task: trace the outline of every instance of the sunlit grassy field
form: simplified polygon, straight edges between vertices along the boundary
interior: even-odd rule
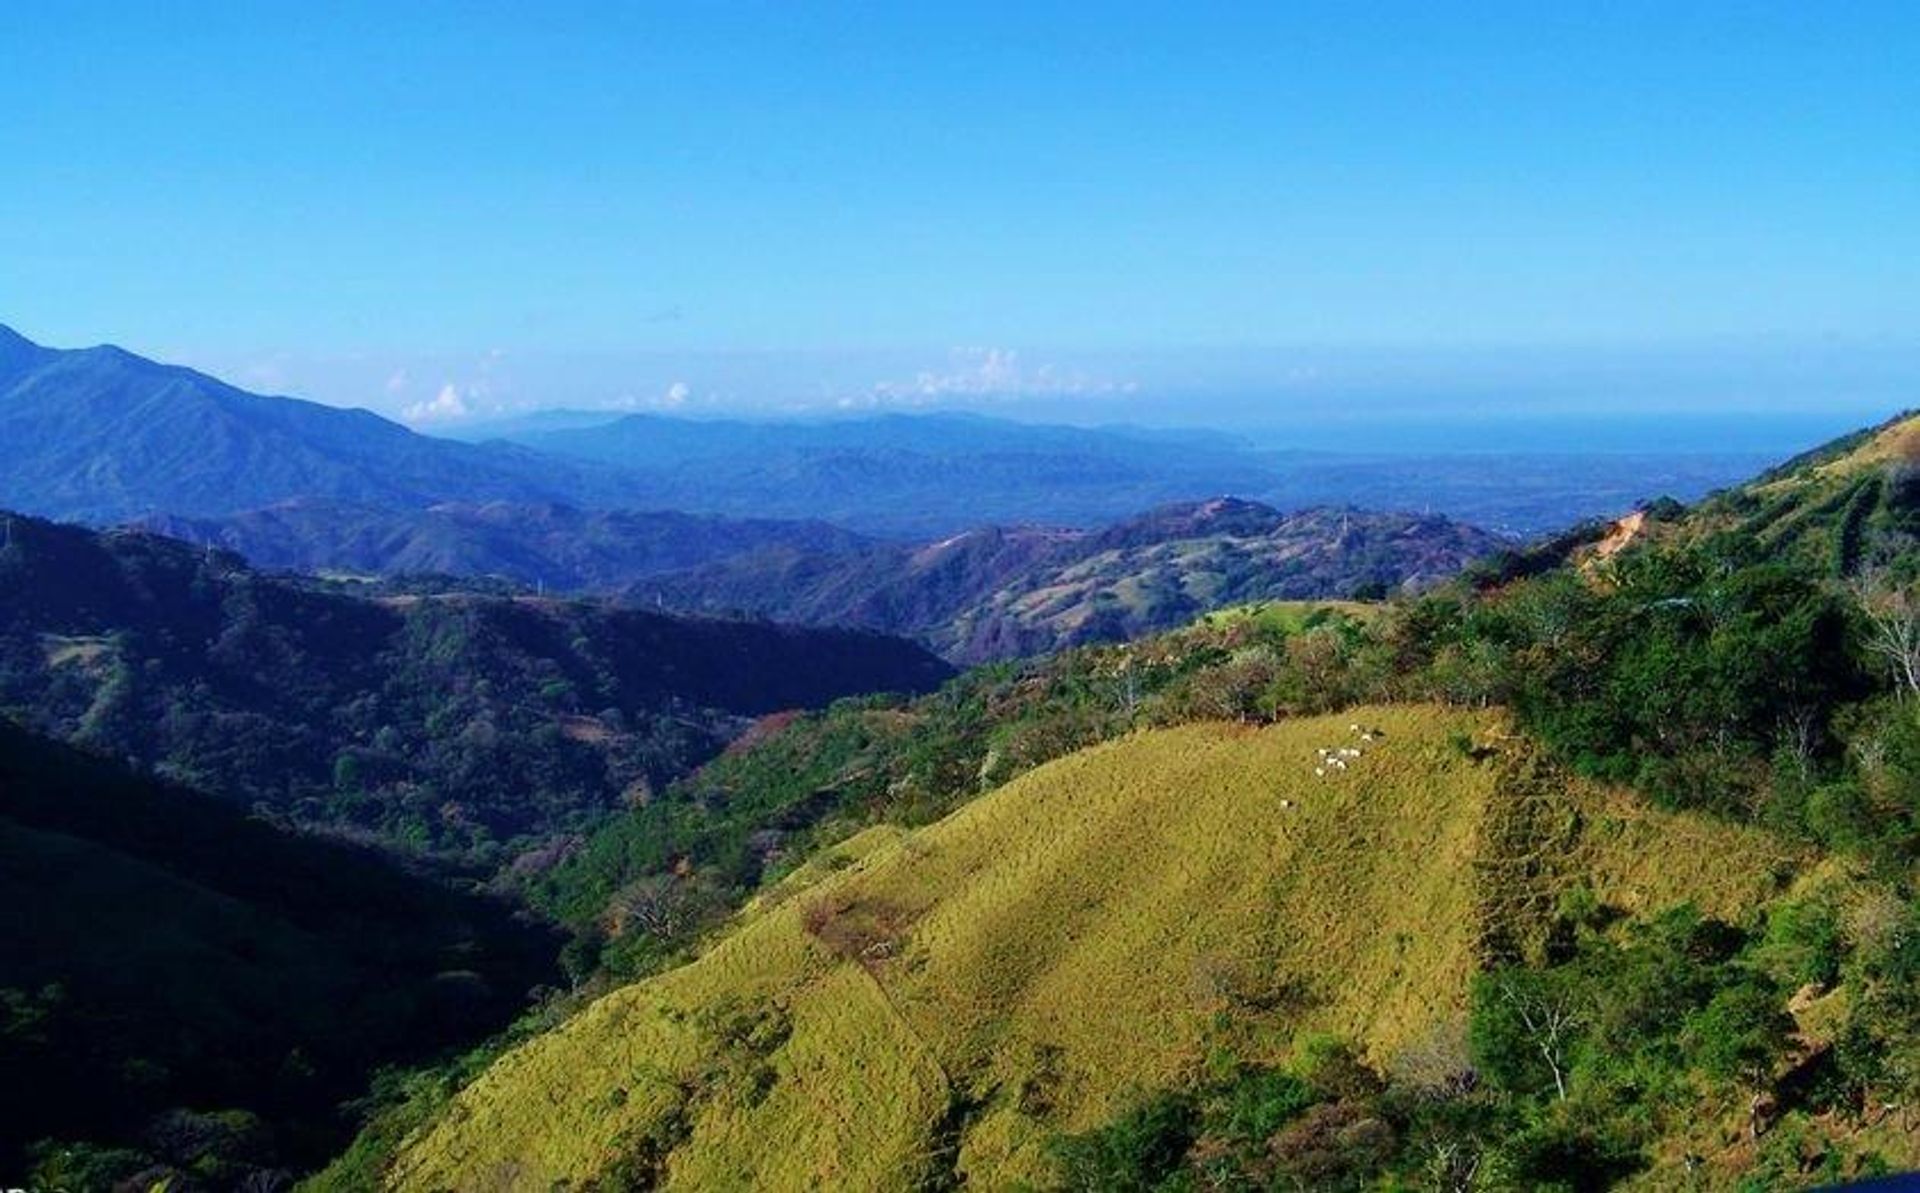
[[[1492,832],[1523,745],[1496,714],[1394,706],[1258,727],[1206,724],[1138,734],[1049,763],[923,830],[873,829],[813,862],[761,898],[697,962],[603,998],[563,1027],[504,1056],[403,1152],[391,1179],[401,1189],[513,1189],[653,1180],[683,1188],[905,1188],[954,1175],[991,1190],[1047,1177],[1046,1135],[1103,1122],[1139,1091],[1180,1080],[1218,1043],[1279,1059],[1299,1030],[1339,1032],[1380,1063],[1463,1014],[1479,934],[1490,849],[1511,839]],[[1554,856],[1532,870],[1544,884],[1585,883],[1611,905],[1648,909],[1691,898],[1712,914],[1732,915],[1772,891],[1792,867],[1763,836],[1726,825],[1653,811],[1624,796],[1559,779],[1548,797],[1557,832]],[[1320,750],[1358,750],[1343,770],[1323,764]]]

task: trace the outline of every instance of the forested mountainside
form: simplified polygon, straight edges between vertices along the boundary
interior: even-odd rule
[[[1704,501],[1685,527],[1696,536],[1727,532],[1751,539],[1761,555],[1813,570],[1823,567],[1837,577],[1879,576],[1885,572],[1909,581],[1920,568],[1920,418],[1902,416],[1798,458],[1744,485]]]
[[[864,700],[766,724],[698,774],[606,826],[533,885],[538,898],[577,926],[581,1009],[556,1028],[479,1054],[452,1080],[390,1103],[315,1188],[438,1188],[490,1181],[703,1187],[750,1177],[769,1187],[971,1181],[1067,1188],[1717,1188],[1802,1187],[1920,1164],[1909,1116],[1920,1053],[1920,718],[1901,616],[1916,606],[1899,533],[1912,423],[1900,422],[1690,511],[1663,508],[1547,559],[1512,557],[1428,593],[1352,607],[1257,606],[1158,637],[977,670],[918,700]],[[1777,550],[1763,527],[1724,516],[1769,493],[1799,493],[1768,518],[1884,546],[1883,567],[1840,580],[1819,548]],[[1875,476],[1884,497],[1855,520],[1830,503],[1833,478]]]
[[[0,507],[56,517],[104,522],[152,514],[207,515],[256,508],[299,497],[408,508],[449,500],[547,500],[618,495],[613,480],[588,465],[555,460],[509,445],[469,445],[424,437],[366,411],[250,393],[190,369],[161,364],[111,346],[71,350],[45,349],[0,326]]]
[[[448,503],[407,510],[303,500],[213,519],[156,515],[134,521],[139,528],[236,552],[260,569],[381,576],[420,575],[494,577],[553,592],[612,593],[646,577],[685,570],[752,553],[781,550],[836,554],[871,548],[876,540],[818,522],[763,519],[736,519],[671,511],[594,510],[556,504]]]
[[[27,726],[295,822],[496,867],[533,842],[578,829],[655,789],[715,753],[750,717],[870,691],[927,689],[951,672],[916,645],[873,634],[685,618],[571,602],[452,593],[375,597],[255,573],[230,555],[147,534],[87,530],[6,514],[0,547],[0,711]]]
[[[114,1176],[147,1172],[146,1190],[173,1168],[193,1174],[168,1189],[273,1188],[272,1177],[315,1165],[342,1146],[353,1124],[340,1105],[362,1094],[377,1068],[429,1059],[501,1028],[524,1007],[529,987],[552,980],[550,935],[510,919],[506,906],[403,873],[367,850],[285,833],[224,802],[136,775],[0,722],[0,960],[0,1170],[33,1188],[106,1189]],[[22,1180],[30,1166],[43,1166],[38,1183]]]
[[[1256,601],[1372,595],[1429,587],[1507,544],[1497,537],[1443,518],[1321,508],[1288,514],[1251,502],[1223,498],[1164,507],[1119,523],[1087,531],[988,528],[927,545],[877,547],[853,553],[771,548],[682,573],[651,578],[628,589],[632,599],[696,610],[732,610],[810,624],[852,625],[914,636],[954,662],[972,662],[1034,654],[1073,645],[1122,640],[1184,624],[1205,611]]]
[[[966,663],[1041,653],[1069,645],[1126,639],[1183,624],[1204,611],[1257,600],[1340,597],[1430,586],[1509,543],[1446,518],[1320,508],[1288,514],[1251,502],[1220,498],[1168,506],[1098,528],[987,527],[926,544],[877,540],[816,523],[732,519],[690,514],[584,511],[562,506],[442,505],[414,512],[300,502],[219,519],[148,518],[139,526],[240,552],[257,566],[392,577],[416,573],[498,578],[533,589],[619,592],[634,606],[828,626],[849,626],[914,637],[953,662]]]

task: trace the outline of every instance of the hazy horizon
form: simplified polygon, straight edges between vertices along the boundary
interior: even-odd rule
[[[612,417],[633,413],[756,421],[837,419],[878,414],[967,413],[1022,422],[1221,432],[1263,448],[1356,453],[1596,452],[1762,456],[1793,451],[1908,409],[1920,351],[1888,342],[1703,344],[1659,353],[1616,348],[1272,350],[1234,354],[1197,350],[1076,357],[1074,366],[1032,365],[1018,351],[949,352],[946,370],[906,371],[932,353],[715,353],[696,363],[645,354],[488,353],[465,367],[448,359],[422,376],[461,376],[418,398],[408,368],[379,353],[248,362],[103,340],[164,362],[185,365],[257,392],[374,411],[426,433],[464,438],[553,412]],[[722,389],[673,379],[653,388],[602,381],[608,372],[635,379],[670,374],[720,377]],[[859,383],[890,371],[906,380]],[[812,387],[781,381],[812,372]]]
[[[300,21],[222,4],[165,13],[66,5],[12,31],[0,96],[12,118],[0,128],[0,316],[62,347],[109,341],[259,390],[372,409],[430,431],[551,407],[766,416],[871,409],[974,409],[1029,420],[1209,427],[1314,442],[1350,431],[1374,441],[1432,423],[1435,441],[1553,438],[1549,426],[1678,414],[1688,450],[1874,420],[1910,403],[1920,368],[1920,161],[1907,148],[1903,116],[1920,104],[1911,9],[1872,2],[1843,9],[1629,4],[1578,12],[1496,3],[1470,19],[1415,4],[1180,12],[1143,6],[982,10],[480,8],[450,22],[430,11],[348,4]]]

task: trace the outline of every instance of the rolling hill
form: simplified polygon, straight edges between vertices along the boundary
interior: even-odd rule
[[[369,851],[285,833],[226,803],[138,776],[0,721],[0,896],[11,911],[0,924],[0,1054],[8,1078],[0,1092],[0,1167],[22,1175],[21,1148],[42,1139],[131,1147],[157,1161],[199,1159],[201,1176],[236,1188],[247,1173],[310,1166],[340,1147],[348,1124],[337,1104],[362,1092],[377,1066],[426,1059],[499,1029],[521,1009],[529,986],[552,979],[550,935],[510,919],[507,907],[402,872]],[[69,1158],[61,1186],[97,1188]]]
[[[633,600],[698,611],[734,611],[809,624],[853,625],[916,637],[952,661],[965,663],[1034,654],[1083,643],[1124,640],[1186,623],[1205,611],[1258,601],[1343,597],[1358,591],[1378,594],[1429,587],[1504,545],[1503,539],[1442,518],[1321,508],[1286,514],[1252,502],[1224,498],[1165,507],[1097,530],[987,528],[922,546],[878,546],[861,552],[765,549],[681,573],[653,577],[628,589]]]
[[[911,643],[863,632],[798,629],[450,590],[394,597],[256,573],[232,556],[144,533],[103,533],[6,514],[0,548],[0,711],[39,731],[97,749],[214,794],[336,832],[366,833],[408,849],[464,855],[492,867],[524,843],[579,829],[708,758],[753,717],[875,690],[926,690],[951,671]]]
[[[1742,493],[1644,515],[1436,590],[1371,604],[1267,605],[1224,611],[1177,632],[971,671],[918,700],[844,701],[823,712],[765,722],[700,771],[601,828],[525,887],[601,966],[564,1023],[383,1112],[312,1188],[621,1187],[1443,1188],[1804,1188],[1920,1166],[1920,1148],[1899,1109],[1920,1087],[1920,916],[1911,885],[1920,847],[1920,732],[1903,673],[1873,638],[1874,608],[1830,566],[1850,490],[1905,468],[1897,425],[1836,446],[1757,482],[1795,498],[1782,520],[1739,522]],[[1895,550],[1893,583],[1911,597],[1913,553]]]
[[[1175,1081],[1233,1039],[1247,1060],[1279,1060],[1291,1031],[1336,1030],[1381,1065],[1464,1016],[1482,941],[1578,883],[1629,913],[1689,900],[1717,915],[1737,916],[1772,892],[1785,853],[1756,832],[1644,809],[1615,792],[1543,779],[1497,715],[1375,707],[1257,729],[1205,724],[1132,736],[1048,764],[918,832],[879,827],[849,841],[766,893],[695,963],[603,998],[552,1033],[505,1055],[402,1153],[388,1180],[397,1190],[663,1182],[666,1187],[906,1188],[955,1180],[995,1189],[1049,1176],[1048,1134],[1104,1123],[1138,1090]],[[1561,827],[1537,899],[1522,898],[1511,879],[1540,841],[1516,840],[1498,827],[1518,817]],[[1377,741],[1339,778],[1314,777],[1315,749],[1352,741],[1350,719],[1375,731]],[[1448,744],[1467,737],[1489,743],[1478,759]],[[1558,810],[1544,819],[1528,804],[1545,799]]]

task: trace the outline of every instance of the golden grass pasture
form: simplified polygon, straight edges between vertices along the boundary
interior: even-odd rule
[[[84,667],[92,665],[115,650],[112,641],[103,636],[70,636],[43,634],[40,639],[46,663],[49,668],[72,664]]]
[[[677,1188],[904,1188],[955,1172],[982,1189],[1046,1178],[1045,1136],[1106,1121],[1138,1091],[1179,1082],[1226,1032],[1240,1051],[1280,1056],[1297,1029],[1331,1030],[1353,1038],[1379,1062],[1462,1013],[1474,960],[1484,830],[1511,767],[1470,759],[1449,742],[1466,734],[1525,750],[1496,714],[1394,706],[1258,727],[1212,724],[1141,733],[1052,762],[922,830],[872,829],[791,876],[742,913],[733,929],[691,965],[606,996],[562,1027],[503,1056],[402,1152],[390,1182],[405,1190],[543,1189],[651,1176]],[[1774,888],[1780,859],[1756,833],[1646,810],[1616,794],[1570,784],[1564,798],[1580,831],[1564,865],[1611,902],[1650,907],[1689,898],[1725,915]],[[1341,775],[1315,778],[1315,748],[1353,745],[1356,721],[1381,733]]]

